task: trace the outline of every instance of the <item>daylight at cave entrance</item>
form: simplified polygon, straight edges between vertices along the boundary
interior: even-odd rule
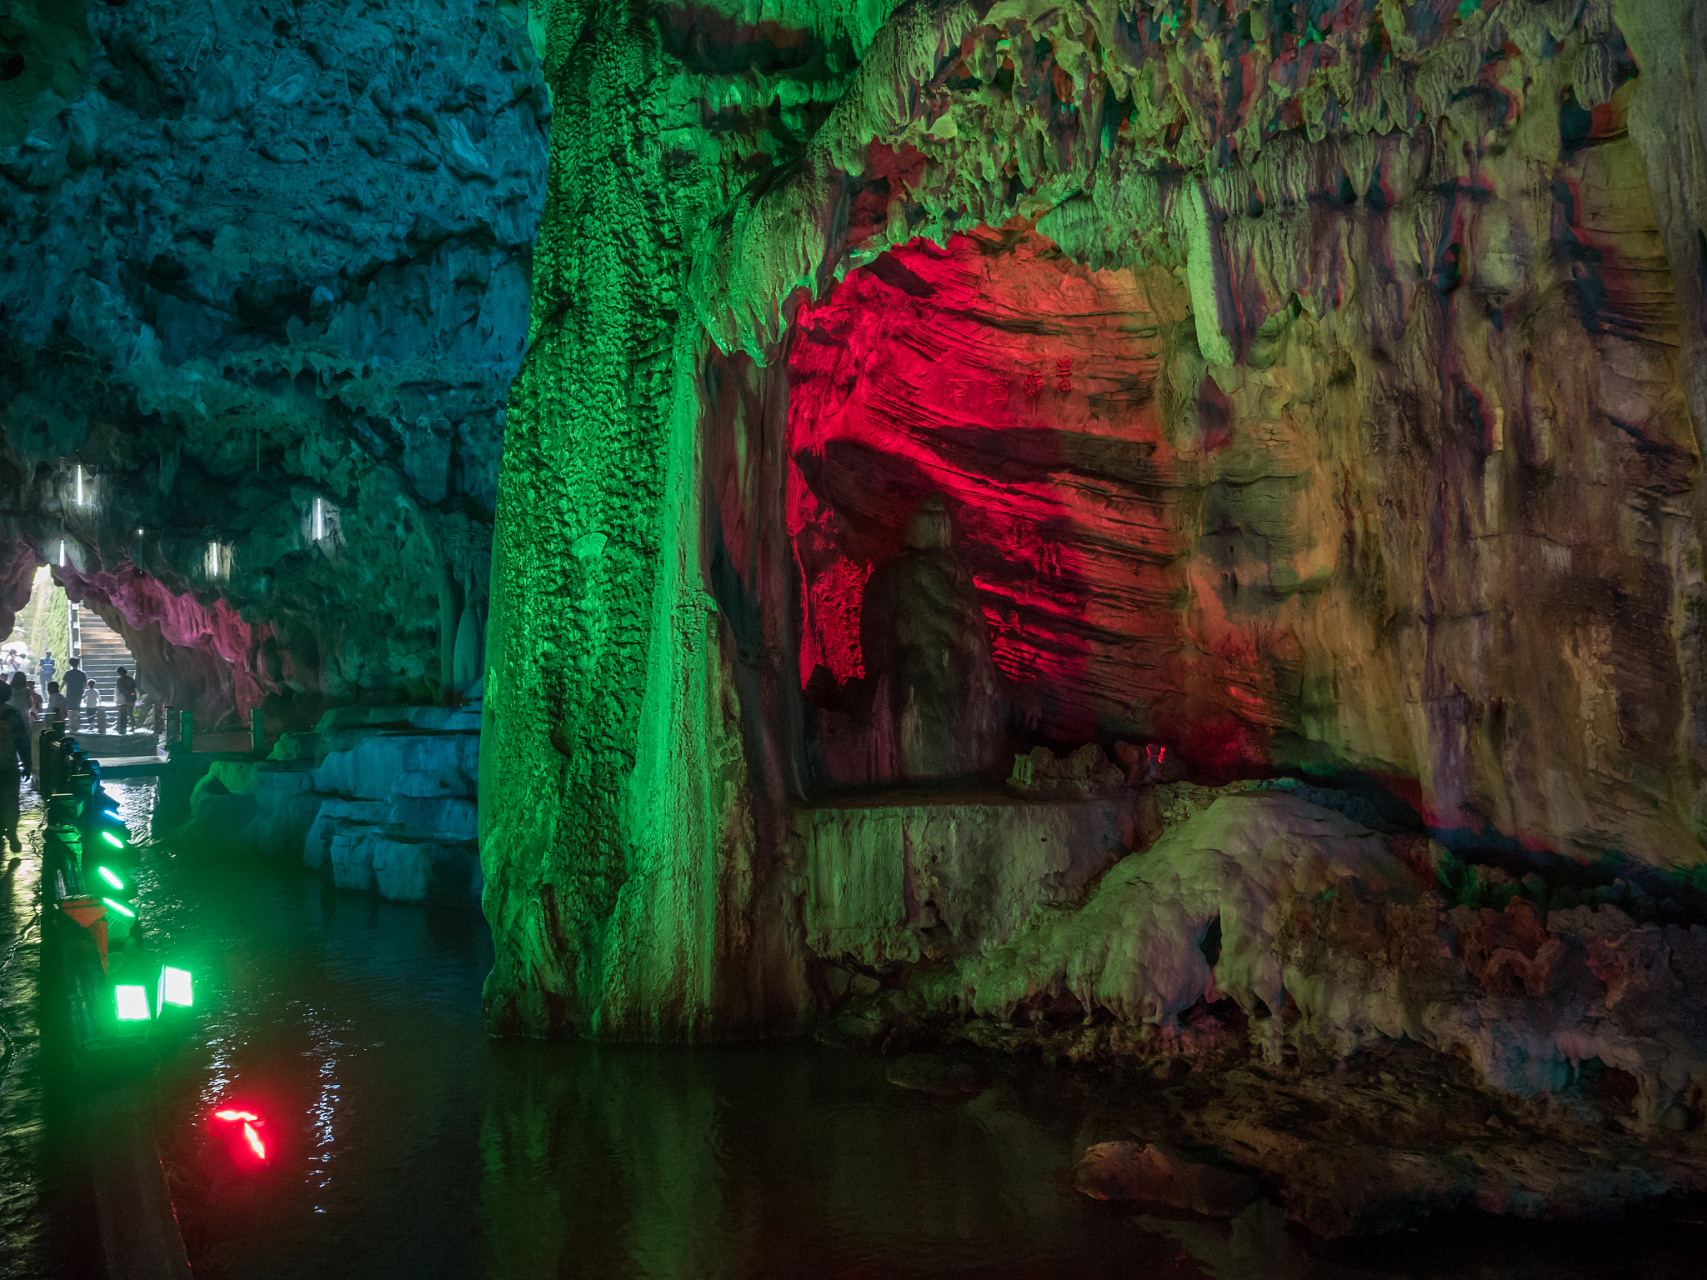
[[[1694,0],[296,0],[0,0],[0,794],[0,1277],[669,1276],[1671,1277],[1698,1274],[1707,1176],[1707,7]]]

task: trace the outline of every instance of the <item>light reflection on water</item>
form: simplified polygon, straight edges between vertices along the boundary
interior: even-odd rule
[[[828,1275],[1133,1275],[1166,1263],[1168,1275],[1197,1274],[1176,1264],[1179,1247],[1061,1189],[1051,1178],[1075,1150],[1068,1134],[1048,1134],[991,1094],[968,1105],[899,1091],[884,1082],[882,1061],[835,1055],[803,1045],[685,1050],[489,1042],[482,1031],[478,993],[491,956],[483,923],[469,912],[417,910],[329,892],[301,874],[203,872],[170,863],[149,884],[149,917],[163,921],[158,944],[197,973],[206,1041],[183,1051],[164,1088],[162,1136],[198,1276],[323,1278],[344,1275],[783,1277],[828,1267]],[[266,1113],[278,1160],[259,1178],[219,1182],[201,1143],[206,1111],[233,1100]]]
[[[1381,1277],[1695,1276],[1694,1240],[1659,1242],[1651,1231],[1509,1227],[1408,1238],[1401,1246],[1327,1253],[1289,1238],[1276,1221],[1163,1223],[1076,1196],[1061,1180],[1087,1139],[1068,1118],[996,1089],[965,1101],[937,1098],[888,1086],[882,1060],[798,1044],[694,1049],[490,1042],[483,1033],[478,1000],[491,949],[484,923],[469,911],[411,908],[328,891],[292,867],[255,871],[190,866],[164,856],[140,880],[157,944],[196,973],[202,1026],[163,1076],[158,1130],[198,1280],[332,1280],[336,1277],[680,1277],[695,1280],[903,1280],[907,1277],[1216,1277],[1220,1280],[1376,1280]],[[271,1157],[264,1173],[236,1177],[220,1161],[204,1118],[214,1105],[232,1101],[261,1110]]]
[[[36,891],[39,874],[38,842],[31,838],[40,813],[33,794],[25,787],[20,828],[26,846],[19,869],[8,874],[5,870],[14,855],[0,849],[0,1279],[13,1280],[39,1276],[47,1271],[50,1249],[44,1233],[49,1215],[42,1147],[44,1100],[44,1067],[40,1060],[35,1011],[38,986],[40,932],[36,916]]]

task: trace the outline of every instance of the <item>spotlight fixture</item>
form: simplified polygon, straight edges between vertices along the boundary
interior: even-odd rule
[[[185,1008],[191,1007],[193,1002],[191,974],[185,970],[170,966],[162,966],[159,978],[157,1004],[162,1009],[168,1004]]]
[[[121,1021],[146,1021],[152,1017],[146,990],[141,985],[125,984],[115,986],[114,990],[117,1018]]]

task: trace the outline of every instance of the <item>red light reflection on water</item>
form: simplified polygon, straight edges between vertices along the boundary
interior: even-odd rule
[[[227,1123],[242,1123],[242,1141],[258,1161],[264,1161],[267,1157],[266,1148],[256,1128],[265,1123],[258,1114],[252,1111],[228,1107],[212,1112],[212,1119]]]

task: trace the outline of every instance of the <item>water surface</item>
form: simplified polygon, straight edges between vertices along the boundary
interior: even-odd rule
[[[1426,1233],[1330,1250],[1289,1234],[1275,1209],[1229,1223],[1170,1222],[1077,1196],[1065,1176],[1088,1139],[1073,1105],[1049,1106],[1049,1085],[1020,1101],[1006,1086],[966,1099],[938,1098],[888,1085],[885,1060],[797,1043],[695,1050],[490,1042],[483,1032],[478,994],[492,955],[486,926],[474,912],[401,906],[331,891],[297,869],[190,864],[159,849],[138,875],[156,947],[197,974],[201,1025],[159,1080],[158,1129],[188,1247],[200,1280],[334,1280],[339,1277],[680,1277],[833,1280],[926,1277],[1218,1277],[1223,1280],[1296,1278],[1700,1276],[1700,1228],[1632,1223],[1570,1228],[1466,1220],[1434,1223]],[[207,1117],[222,1106],[261,1114],[269,1159],[259,1169],[239,1168],[230,1156],[229,1131]],[[126,795],[128,817],[144,800]]]

